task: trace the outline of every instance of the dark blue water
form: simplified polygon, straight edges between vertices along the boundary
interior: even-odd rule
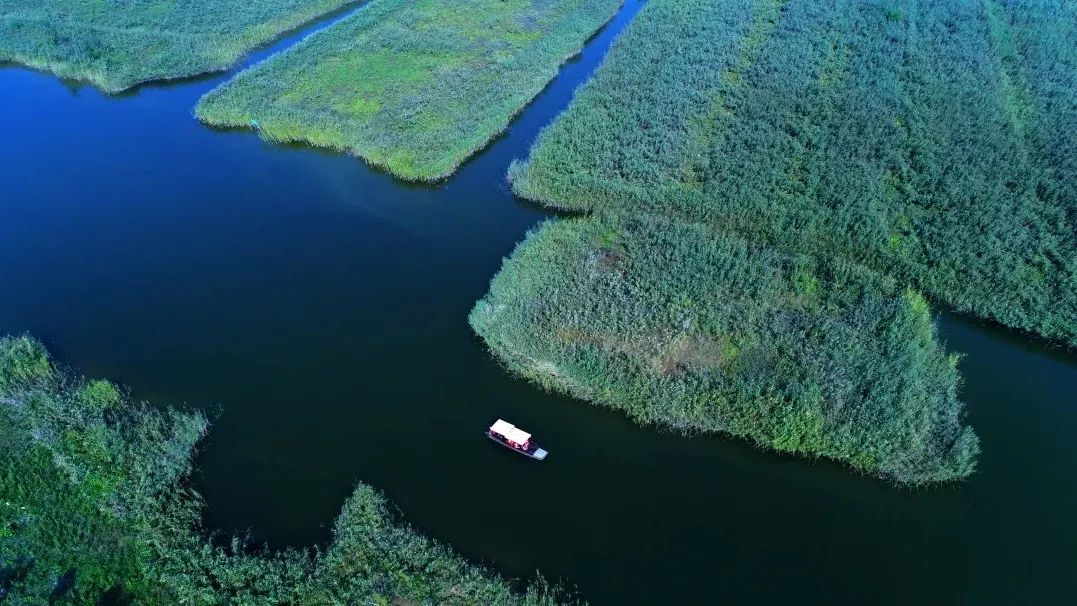
[[[595,605],[679,603],[1016,604],[1068,601],[1077,589],[1077,358],[1004,331],[945,316],[940,327],[951,349],[963,352],[964,396],[983,445],[981,471],[966,484],[915,491],[896,489],[832,464],[778,456],[720,437],[685,438],[635,426],[621,415],[541,392],[505,374],[468,329],[466,314],[512,247],[544,214],[511,198],[503,179],[511,158],[524,156],[538,131],[562,110],[641,3],[629,0],[624,10],[493,145],[442,186],[403,185],[351,158],[304,148],[264,144],[252,133],[209,130],[190,117],[191,107],[224,76],[143,88],[118,98],[19,68],[0,68],[0,332],[32,332],[63,360],[89,374],[122,380],[139,398],[212,410],[217,421],[198,459],[197,485],[206,499],[209,528],[247,531],[274,546],[322,543],[340,506],[358,479],[382,489],[416,527],[512,577],[565,578]],[[497,415],[533,431],[553,454],[539,465],[490,445],[480,432]],[[260,57],[294,42],[294,36],[258,53]]]

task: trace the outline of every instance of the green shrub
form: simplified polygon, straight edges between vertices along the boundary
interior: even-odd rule
[[[53,369],[44,347],[38,341],[26,336],[3,340],[4,347],[0,348],[0,393],[2,393],[51,378],[53,374]]]

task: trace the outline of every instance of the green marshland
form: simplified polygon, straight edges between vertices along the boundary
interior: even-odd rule
[[[274,141],[299,141],[350,153],[405,180],[435,180],[447,177],[466,159],[504,130],[515,115],[556,75],[559,65],[580,50],[587,39],[615,14],[622,1],[618,0],[375,0],[358,12],[275,57],[245,71],[201,99],[195,112],[202,122],[220,127],[256,127],[264,138]]]
[[[88,81],[105,91],[115,93],[147,81],[174,79],[227,69],[255,47],[320,16],[351,3],[356,0],[58,0],[0,0],[0,62],[8,61],[51,72],[61,77]]]

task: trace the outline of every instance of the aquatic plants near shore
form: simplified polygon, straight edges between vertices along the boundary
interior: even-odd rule
[[[740,436],[775,450],[832,458],[897,482],[913,484],[962,478],[972,472],[979,449],[976,435],[963,424],[955,356],[946,354],[938,340],[927,304],[917,292],[898,287],[894,281],[848,263],[785,254],[698,226],[646,215],[627,219],[605,216],[549,222],[528,235],[492,282],[489,294],[473,308],[469,322],[490,348],[512,370],[546,387],[627,412],[640,422],[661,424],[688,431],[718,431]]]
[[[898,483],[913,484],[960,479],[973,471],[979,450],[976,434],[963,424],[955,359],[939,343],[926,301],[904,274],[874,272],[854,244],[871,241],[873,223],[887,208],[853,190],[836,201],[838,186],[857,184],[857,141],[876,132],[851,131],[841,97],[821,99],[835,90],[870,98],[874,90],[849,89],[848,82],[878,83],[852,75],[903,57],[874,48],[878,37],[894,40],[886,24],[905,21],[899,14],[855,2],[822,5],[804,0],[731,0],[727,2],[651,0],[614,47],[593,81],[584,86],[566,112],[540,136],[528,161],[511,166],[510,177],[518,194],[561,208],[592,212],[593,216],[548,224],[528,236],[494,279],[488,294],[471,312],[471,325],[511,369],[546,386],[625,411],[643,423],[662,423],[685,431],[724,431],[776,450],[831,458]],[[831,130],[844,138],[825,140]]]
[[[351,153],[406,180],[434,180],[448,176],[467,158],[508,126],[511,119],[554,77],[560,64],[581,49],[585,41],[616,12],[622,0],[375,0],[355,14],[310,37],[297,46],[243,72],[201,99],[195,111],[200,121],[226,127],[256,127],[267,140],[298,141]]]
[[[1077,348],[1077,162],[1073,144],[1077,139],[1077,34],[1072,3],[923,1],[881,2],[790,0],[651,0],[614,46],[604,64],[563,115],[540,136],[527,161],[514,165],[510,174],[517,194],[558,208],[585,211],[651,212],[702,224],[787,252],[839,257],[892,276],[960,310]]]
[[[1026,196],[1042,175],[1016,174],[1002,148],[983,133],[1005,127],[949,99],[947,89],[961,90],[963,102],[989,102],[973,83],[986,72],[965,47],[937,34],[945,20],[934,2],[905,3],[905,9],[858,2],[817,3],[806,0],[650,0],[563,115],[540,135],[527,161],[509,168],[515,192],[554,207],[593,213],[588,217],[546,225],[530,235],[506,263],[470,316],[473,328],[511,369],[549,387],[625,411],[641,422],[738,435],[775,450],[829,457],[895,482],[913,484],[960,479],[973,471],[979,450],[977,437],[963,422],[955,357],[945,354],[920,288],[998,319],[1068,340],[1075,294],[1064,290],[1075,263],[1059,254],[1072,244],[1059,229],[1058,198]],[[990,169],[1010,179],[1023,196],[1005,197],[988,177]],[[930,165],[955,159],[982,162],[967,171]],[[979,219],[968,213],[977,199],[999,206]],[[959,148],[962,137],[982,143],[980,159]],[[950,111],[965,121],[962,136],[957,123],[931,130]],[[1034,268],[1040,279],[1018,289]],[[986,248],[969,234],[990,234]],[[952,70],[967,59],[975,69]],[[1003,242],[1006,229],[1023,229]]]
[[[136,2],[107,2],[100,0],[0,0],[0,62],[9,61],[48,71],[62,77],[87,80],[107,92],[116,93],[146,81],[178,78],[227,69],[254,47],[322,15],[357,0],[187,0],[180,2],[161,0],[140,0]]]
[[[203,415],[132,403],[120,389],[108,381],[83,379],[57,369],[39,343],[28,337],[0,338],[0,602],[14,606],[60,603],[82,605],[107,603],[284,606],[410,603],[532,605],[554,605],[552,594],[540,582],[523,594],[514,593],[507,582],[475,566],[393,518],[382,495],[360,484],[336,521],[332,544],[322,552],[255,553],[236,539],[229,548],[216,547],[199,534],[200,501],[186,484],[194,448],[209,426]]]

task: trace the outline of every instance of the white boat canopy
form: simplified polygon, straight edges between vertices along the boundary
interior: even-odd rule
[[[511,432],[516,431],[515,426],[503,420],[499,419],[490,427],[490,431],[508,437]]]
[[[527,443],[531,436],[531,434],[523,431],[515,427],[510,434],[506,436],[507,439],[516,444],[523,445]]]
[[[490,427],[490,431],[502,435],[508,440],[516,444],[522,445],[527,443],[531,436],[531,434],[523,431],[511,424],[503,420],[499,419]]]

